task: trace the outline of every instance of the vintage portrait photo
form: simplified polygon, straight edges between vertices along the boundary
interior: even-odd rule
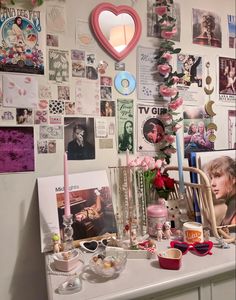
[[[64,117],[64,131],[65,149],[68,154],[68,160],[88,160],[95,159],[95,145],[94,122],[94,118],[76,117],[78,118],[72,117]]]

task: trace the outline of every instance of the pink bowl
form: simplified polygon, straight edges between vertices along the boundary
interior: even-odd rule
[[[165,269],[176,270],[180,269],[182,260],[182,252],[178,249],[171,248],[163,252],[159,252],[158,254],[158,258],[160,267]]]

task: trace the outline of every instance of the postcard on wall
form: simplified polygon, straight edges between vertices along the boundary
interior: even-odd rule
[[[185,102],[188,102],[188,104],[196,104],[196,101],[201,102],[202,99],[204,99],[204,95],[202,87],[203,69],[202,71],[203,59],[201,56],[199,56],[181,53],[177,55],[177,72],[184,74],[178,83],[177,86],[180,96],[184,98]]]
[[[0,106],[0,124],[3,125],[15,125],[16,123],[16,109],[14,108],[4,108]]]
[[[229,48],[236,48],[236,15],[229,15],[227,16],[228,22],[228,28],[229,44]]]
[[[34,76],[18,75],[4,74],[3,77],[3,105],[9,107],[15,107],[22,108],[29,107],[33,108],[37,107],[38,101],[38,81]]]
[[[116,233],[116,225],[113,208],[111,194],[107,175],[105,170],[100,170],[98,171],[94,171],[69,175],[69,193],[71,213],[73,216],[73,227],[74,231],[73,238],[75,240],[79,240],[87,238],[92,238],[100,236],[106,233]],[[62,176],[42,177],[37,179],[38,185],[38,190],[40,217],[41,251],[46,252],[52,250],[52,236],[54,233],[58,233],[63,241],[63,236],[64,194],[64,177]]]
[[[166,112],[166,109],[162,107],[159,107],[154,103],[149,102],[149,103],[144,102],[146,103],[141,103],[137,105],[137,142],[138,140],[137,147],[137,151],[141,153],[145,153],[146,152],[156,154],[160,149],[161,143],[160,143],[164,136],[165,131],[165,127],[163,123],[160,118],[160,114],[163,112],[163,108]]]
[[[236,105],[236,75],[235,71],[236,67],[236,59],[234,58],[223,57],[219,57],[219,62],[218,60],[219,66],[218,73],[219,78],[218,81],[219,101],[223,104],[227,105],[234,106]]]
[[[222,46],[222,40],[221,21],[220,17],[216,14],[212,12],[207,11],[193,8],[192,10],[193,24],[193,43],[195,44],[208,46],[213,47],[217,47],[221,48]]]
[[[158,83],[153,74],[156,72],[156,62],[155,58],[157,53],[156,54],[156,49],[139,46],[137,48],[137,89],[138,99],[148,100],[152,100],[156,98],[158,95],[158,86],[157,88]]]
[[[93,37],[91,33],[91,32],[88,21],[86,20],[82,20],[77,18],[76,21],[76,45],[81,49],[86,49],[86,51],[89,51],[96,52],[96,42]]]
[[[235,150],[218,150],[220,151],[204,152],[200,152],[196,153],[196,163],[197,167],[203,170],[209,177],[210,183],[212,187],[213,203],[217,226],[224,225],[231,225],[233,217],[236,213],[235,200],[235,191],[233,191],[234,183],[233,185],[234,176],[230,175],[234,172],[233,168],[235,160]],[[211,223],[211,220],[208,220],[206,216],[204,223],[208,221]]]
[[[66,20],[65,7],[61,6],[52,5],[54,6],[48,5],[47,4],[46,13],[47,31],[53,33],[61,33],[65,32],[66,26]]]
[[[19,7],[5,8],[1,7],[0,10],[1,17],[0,22],[1,50],[0,63],[0,71],[9,72],[40,74],[44,74],[44,56],[45,50],[44,41],[45,37],[44,30],[44,16],[42,11],[24,9]]]
[[[185,106],[183,115],[184,121],[183,119],[184,129],[184,158],[190,158],[190,153],[194,152],[203,151],[210,151],[214,150],[214,142],[216,138],[212,125],[212,119],[205,111],[203,107]]]
[[[134,153],[134,107],[133,100],[131,99],[118,99],[117,102],[117,118],[118,126],[117,124],[118,132],[117,136],[118,138],[118,153],[123,153],[127,151],[127,149],[128,149],[130,153]]]
[[[1,139],[0,148],[0,173],[19,172],[25,172],[34,171],[35,169],[34,141],[34,127],[0,127],[0,141]]]
[[[94,118],[88,117],[90,118],[82,117],[64,117],[64,139],[65,149],[68,154],[68,160],[90,160],[95,159],[95,133]]]
[[[228,110],[228,148],[231,149],[236,149],[236,110]]]
[[[75,96],[76,112],[80,114],[81,115],[88,115],[99,116],[100,114],[99,88],[100,88],[98,80],[80,79],[78,79],[75,84]]]
[[[50,81],[54,81],[55,83],[62,82],[69,82],[69,60],[68,62],[69,55],[69,51],[63,50],[53,49],[49,49],[48,53],[49,59],[49,79]]]

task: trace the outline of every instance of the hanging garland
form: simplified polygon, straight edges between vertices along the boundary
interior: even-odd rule
[[[14,5],[17,3],[13,0],[0,0],[0,9],[1,7],[3,8],[7,6],[8,5]],[[34,7],[39,6],[43,4],[44,0],[29,0],[30,5]]]
[[[180,53],[181,49],[179,48],[175,48],[175,43],[170,40],[177,32],[176,25],[176,19],[170,15],[173,9],[173,0],[156,0],[155,7],[156,5],[155,12],[158,16],[158,24],[160,29],[162,41],[160,42],[160,46],[158,54],[155,58],[157,63],[157,71],[163,79],[163,81],[159,88],[159,98],[168,102],[168,107],[160,116],[165,128],[165,133],[164,140],[161,142],[160,153],[158,153],[158,158],[165,159],[169,164],[170,160],[171,154],[176,152],[176,148],[172,145],[175,140],[176,132],[181,127],[179,123],[182,121],[182,117],[178,117],[179,113],[175,111],[183,104],[183,98],[179,97],[179,93],[176,85],[184,74],[182,73],[173,72],[170,62],[174,54]]]

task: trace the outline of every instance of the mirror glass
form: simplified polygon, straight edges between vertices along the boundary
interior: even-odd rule
[[[117,52],[120,52],[124,50],[130,42],[134,36],[135,30],[135,26],[133,18],[128,14],[127,13],[123,13],[118,15],[116,15],[109,11],[103,11],[99,16],[98,22],[102,32],[104,36],[110,44]]]

